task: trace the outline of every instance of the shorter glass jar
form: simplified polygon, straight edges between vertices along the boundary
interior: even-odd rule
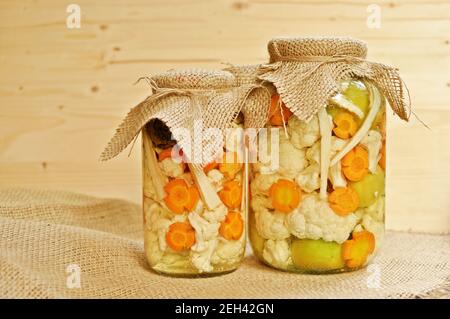
[[[383,240],[385,207],[385,154],[386,130],[385,99],[372,84],[356,79],[341,82],[343,94],[333,96],[324,112],[315,115],[307,122],[299,120],[280,100],[277,94],[273,96],[267,128],[279,128],[278,168],[271,169],[274,154],[269,154],[267,158],[260,158],[258,163],[252,165],[252,175],[250,179],[250,195],[249,237],[255,255],[267,265],[281,270],[305,273],[330,273],[354,270],[365,266],[372,259]],[[362,133],[362,138],[349,148],[350,141]],[[324,152],[329,153],[329,159],[323,156]],[[322,180],[322,174],[328,178]],[[338,160],[333,165],[333,158]],[[322,165],[328,169],[323,170]]]
[[[230,156],[235,151],[224,148],[224,160],[210,163],[198,172],[193,165],[183,162],[182,152],[171,152],[177,147],[168,139],[170,133],[162,121],[150,121],[142,131],[143,149],[143,195],[145,254],[151,268],[159,273],[178,276],[205,276],[230,272],[236,269],[243,259],[246,240],[246,213],[245,199],[246,179],[244,163],[237,162],[237,156]],[[220,205],[212,209],[208,208],[204,196],[217,196]],[[198,184],[199,180],[207,183],[214,194],[209,193],[203,194]],[[242,123],[236,122],[228,132],[233,136],[233,132],[241,132]]]

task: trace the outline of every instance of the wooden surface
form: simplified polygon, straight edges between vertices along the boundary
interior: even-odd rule
[[[145,84],[131,85],[138,77],[170,68],[195,66],[208,67],[221,67],[221,62],[250,63],[267,61],[266,43],[274,35],[349,35],[368,41],[370,59],[398,66],[412,93],[414,110],[432,129],[428,130],[414,119],[407,124],[391,116],[389,124],[389,168],[387,226],[392,229],[440,232],[450,232],[450,2],[442,0],[429,1],[421,0],[380,2],[382,18],[380,30],[366,27],[366,7],[374,1],[294,1],[237,0],[231,1],[134,0],[110,1],[103,0],[75,1],[81,6],[81,29],[67,29],[66,24],[66,1],[34,1],[0,0],[0,187],[23,186],[65,189],[106,197],[118,197],[141,201],[140,148],[136,147],[129,159],[126,151],[116,159],[106,163],[98,163],[98,155],[129,108],[149,94]]]

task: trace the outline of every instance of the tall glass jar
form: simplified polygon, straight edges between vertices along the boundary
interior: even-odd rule
[[[147,260],[152,269],[159,273],[176,276],[206,276],[230,272],[236,269],[242,261],[244,255],[246,232],[246,196],[247,182],[246,167],[239,156],[242,144],[241,136],[243,124],[242,116],[233,115],[225,134],[225,145],[219,157],[205,165],[197,165],[190,163],[180,146],[171,138],[171,132],[166,124],[158,119],[149,121],[142,130],[143,188],[143,199],[145,250]],[[181,90],[188,89],[193,94],[202,94],[202,90],[208,91],[208,96],[213,96],[215,90],[224,92],[235,84],[227,80],[231,75],[227,72],[201,72],[194,70],[189,73],[179,73],[159,82],[173,89]],[[205,107],[201,98],[195,107]],[[170,80],[176,81],[177,85],[170,84]],[[180,113],[184,106],[180,103]]]
[[[385,196],[385,162],[386,128],[385,99],[374,84],[363,79],[351,78],[341,82],[341,93],[329,99],[327,106],[311,117],[309,121],[300,120],[285,105],[278,94],[272,95],[267,128],[279,128],[279,146],[252,166],[250,193],[249,237],[255,255],[267,265],[281,270],[305,273],[332,273],[354,270],[365,266],[372,259],[382,243],[384,234]],[[276,155],[279,163],[275,169],[270,166]]]

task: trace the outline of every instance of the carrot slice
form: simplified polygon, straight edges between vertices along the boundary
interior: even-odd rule
[[[219,230],[219,232],[225,239],[230,240],[237,240],[241,238],[243,231],[244,227],[244,223],[240,213],[235,211],[229,211],[225,218],[221,223]]]
[[[189,186],[184,179],[174,179],[165,184],[164,189],[167,194],[164,200],[168,208],[172,211],[177,214],[183,214],[186,210],[190,211],[194,209],[199,199],[199,195],[198,191],[195,186]]]
[[[354,189],[350,188],[343,188],[341,187],[336,189],[329,195],[328,199],[330,206],[337,215],[341,216],[345,216],[355,211],[359,206],[359,199],[358,195]]]
[[[166,234],[166,241],[169,247],[176,251],[181,251],[190,249],[194,245],[196,240],[195,237],[195,231],[193,227],[187,222],[177,222],[170,225],[168,230]]]
[[[345,177],[351,181],[359,181],[364,178],[364,177],[368,172],[368,152],[364,147],[360,146],[356,146],[342,158],[341,163],[342,167],[342,171]]]
[[[379,161],[379,164],[382,169],[385,170],[386,164],[386,145],[385,140],[382,145],[381,152],[381,157]]]
[[[232,208],[237,208],[240,206],[242,198],[242,188],[240,184],[236,181],[229,181],[224,184],[223,189],[218,192],[218,194],[223,203],[229,208],[234,209]]]
[[[348,112],[340,112],[333,118],[333,122],[337,125],[333,129],[334,134],[338,137],[343,139],[347,139],[351,137],[356,133],[358,126],[356,121],[353,115]]]
[[[293,113],[286,107],[284,103],[281,103],[281,110],[279,105],[280,95],[276,94],[272,96],[271,102],[269,110],[269,120],[270,124],[277,126],[282,126],[283,124],[283,119],[285,124],[286,123],[292,115]]]
[[[215,169],[220,165],[216,162],[214,161],[206,165],[203,169],[205,174],[206,174],[213,169]]]
[[[347,267],[352,268],[360,267],[365,264],[369,255],[372,254],[375,248],[375,236],[371,232],[364,230],[365,231],[353,232],[352,235],[352,239],[348,240],[343,243],[342,250],[342,256],[345,261]]]
[[[225,175],[227,179],[233,179],[236,175],[241,169],[243,165],[243,163],[239,163],[238,160],[238,154],[235,152],[228,152],[224,154],[221,164],[220,162],[219,165],[219,171]]]
[[[302,193],[300,189],[297,184],[289,180],[284,179],[280,179],[270,186],[269,193],[269,197],[271,198],[272,204],[275,210],[282,212],[289,213],[299,205],[301,198]]]

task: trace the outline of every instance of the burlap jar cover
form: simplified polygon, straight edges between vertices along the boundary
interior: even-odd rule
[[[262,127],[267,117],[267,108],[270,98],[270,94],[266,88],[254,82],[238,85],[236,78],[231,72],[194,69],[172,70],[146,78],[154,92],[130,111],[117,129],[115,134],[101,155],[101,160],[107,160],[116,156],[130,144],[137,136],[146,123],[153,119],[158,119],[165,123],[169,129],[184,128],[190,131],[190,137],[181,137],[177,142],[182,149],[192,149],[192,154],[204,154],[199,162],[204,165],[219,155],[223,145],[223,137],[219,139],[211,138],[207,132],[209,128],[217,128],[223,130],[230,126],[241,111],[244,116],[244,127]],[[194,142],[194,128],[199,122],[202,126],[204,135],[201,144]]]
[[[364,78],[374,83],[386,98],[394,112],[403,120],[409,120],[409,94],[396,68],[379,63],[366,61],[367,45],[362,41],[356,39],[340,37],[286,38],[279,37],[271,40],[268,45],[268,49],[270,56],[270,63],[262,65],[258,71],[260,80],[269,82],[275,86],[284,104],[301,120],[308,120],[322,108],[326,106],[329,99],[341,91],[339,81],[353,77]]]

